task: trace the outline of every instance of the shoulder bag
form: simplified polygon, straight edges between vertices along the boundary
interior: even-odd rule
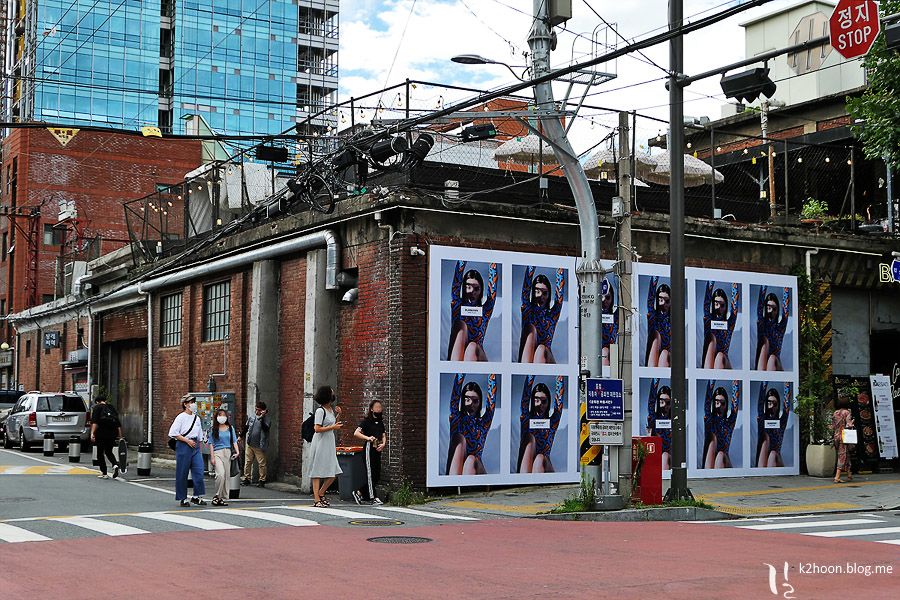
[[[175,437],[170,437],[168,441],[168,445],[171,450],[175,450],[177,446],[177,441]],[[179,435],[185,436],[184,435],[192,430],[195,423],[197,419],[197,415],[194,415],[194,419],[190,427]]]

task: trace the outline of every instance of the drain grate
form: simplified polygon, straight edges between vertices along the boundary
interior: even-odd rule
[[[374,527],[383,526],[395,526],[405,524],[401,521],[382,519],[361,519],[357,520],[348,521],[349,525]]]
[[[369,542],[392,544],[410,544],[425,543],[433,541],[431,538],[410,536],[384,536],[380,537],[367,538]]]

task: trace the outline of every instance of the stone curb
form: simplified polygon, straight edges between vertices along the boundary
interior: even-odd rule
[[[705,521],[730,520],[740,518],[733,515],[715,510],[696,507],[664,507],[660,508],[630,509],[625,510],[605,512],[584,512],[530,515],[524,518],[569,521],[627,522],[656,521]]]

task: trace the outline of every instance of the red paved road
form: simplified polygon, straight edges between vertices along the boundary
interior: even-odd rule
[[[218,532],[174,533],[0,545],[0,598],[9,599],[52,597],[74,600],[81,598],[266,598],[363,599],[438,598],[717,598],[775,598],[769,590],[767,562],[781,567],[786,560],[790,565],[789,581],[797,598],[895,598],[900,596],[900,547],[861,541],[837,540],[699,524],[659,523],[564,523],[520,519],[405,529],[312,527],[251,529]],[[872,565],[893,564],[895,575],[804,575],[797,572],[799,564],[846,565],[847,561]],[[430,544],[390,545],[365,542],[367,537],[380,535],[416,535],[434,538]],[[217,582],[213,579],[208,556],[215,553]]]

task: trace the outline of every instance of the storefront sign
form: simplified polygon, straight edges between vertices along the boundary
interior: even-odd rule
[[[900,283],[900,259],[895,259],[890,263],[879,263],[879,281],[882,283]]]
[[[898,449],[892,404],[890,377],[883,375],[872,375],[870,378],[875,416],[875,422],[880,458],[889,459],[898,457]]]
[[[60,331],[49,331],[44,333],[43,342],[44,349],[48,349],[59,348],[60,344]]]

